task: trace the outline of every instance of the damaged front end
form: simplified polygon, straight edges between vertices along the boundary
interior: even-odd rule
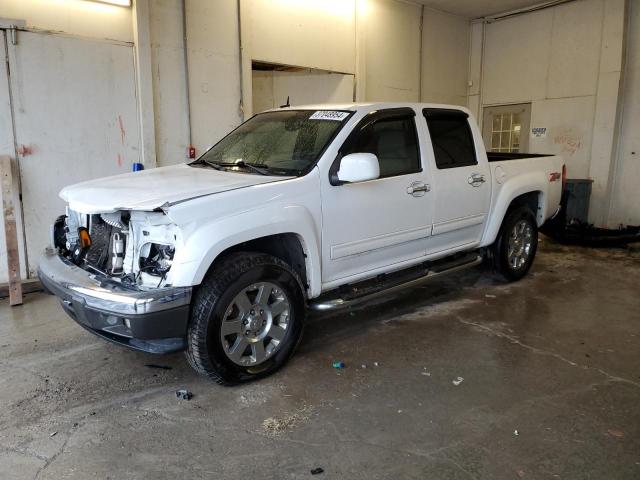
[[[171,269],[177,245],[182,243],[181,232],[163,212],[122,211],[98,214],[84,214],[67,208],[67,214],[58,218],[53,226],[53,244],[61,255],[79,267],[112,279],[128,286],[135,286],[141,289],[156,288],[171,285]]]
[[[52,248],[46,251],[40,262],[38,275],[45,288],[60,298],[65,311],[81,325],[99,336],[129,347],[153,353],[166,353],[184,349],[192,287],[173,287],[172,281],[174,257],[183,244],[181,231],[163,211],[120,211],[97,214],[84,214],[68,208],[66,214],[57,219],[52,230]]]

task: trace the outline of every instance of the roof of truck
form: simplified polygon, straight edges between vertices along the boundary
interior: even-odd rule
[[[464,111],[470,113],[467,108],[459,105],[453,105],[430,103],[394,102],[356,102],[352,103],[335,103],[300,105],[270,109],[266,111],[295,110],[337,110],[360,111],[370,111],[382,109],[408,107],[417,109],[430,108],[438,108],[455,109]]]

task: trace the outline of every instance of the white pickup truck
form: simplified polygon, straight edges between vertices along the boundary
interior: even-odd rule
[[[517,280],[528,272],[537,250],[537,228],[559,209],[564,168],[560,157],[524,154],[485,153],[481,133],[468,110],[461,107],[429,104],[364,103],[281,108],[254,115],[191,163],[102,178],[67,187],[59,194],[69,205],[52,229],[52,245],[40,260],[39,276],[46,289],[60,298],[64,309],[82,326],[105,339],[146,352],[165,353],[184,350],[192,367],[220,383],[231,384],[261,377],[281,368],[300,342],[307,308],[325,310],[350,306],[384,292],[406,287],[447,272],[479,264],[485,257],[507,280]]]

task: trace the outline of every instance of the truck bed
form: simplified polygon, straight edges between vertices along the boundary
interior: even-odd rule
[[[528,158],[543,157],[554,156],[547,154],[523,153],[507,152],[487,152],[487,157],[489,162],[503,161],[512,160],[524,159]]]

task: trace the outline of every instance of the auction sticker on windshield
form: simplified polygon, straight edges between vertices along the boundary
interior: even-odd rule
[[[349,114],[349,112],[335,111],[317,111],[308,118],[311,120],[326,120],[341,121],[345,119]]]

